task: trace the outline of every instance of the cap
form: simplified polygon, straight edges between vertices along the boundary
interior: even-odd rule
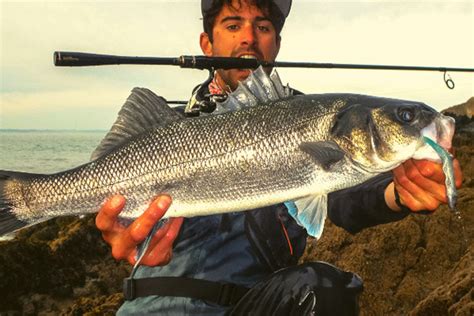
[[[273,0],[273,1],[277,6],[278,7],[285,18],[287,17],[289,13],[291,8],[292,0]],[[213,1],[214,0],[201,0],[201,7],[202,15],[212,7]]]

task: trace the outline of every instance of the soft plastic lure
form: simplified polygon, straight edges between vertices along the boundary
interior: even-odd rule
[[[448,199],[448,204],[451,210],[456,211],[457,192],[455,184],[453,161],[452,156],[442,147],[434,141],[428,137],[424,136],[423,138],[424,142],[430,146],[434,149],[441,159],[442,163],[442,168],[445,175],[445,181],[446,191]]]

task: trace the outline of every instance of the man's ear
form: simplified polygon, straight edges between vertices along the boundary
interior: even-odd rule
[[[277,52],[275,56],[277,56],[279,52],[281,43],[281,36],[279,35],[278,34],[276,40]]]
[[[212,42],[211,42],[208,34],[204,32],[200,34],[200,46],[204,55],[208,56],[212,56]]]

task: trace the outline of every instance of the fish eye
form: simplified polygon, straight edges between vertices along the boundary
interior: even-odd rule
[[[408,123],[412,122],[415,118],[415,114],[412,108],[400,108],[398,111],[398,117],[399,117],[401,121]]]

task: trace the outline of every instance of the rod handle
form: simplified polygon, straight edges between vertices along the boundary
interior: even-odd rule
[[[74,52],[70,52],[56,51],[53,56],[55,66],[89,66],[106,65],[117,64],[119,61],[117,57],[118,56],[87,53]]]

